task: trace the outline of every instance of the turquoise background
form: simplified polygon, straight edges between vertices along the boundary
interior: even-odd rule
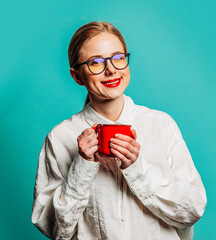
[[[1,142],[0,147],[0,179],[1,183],[0,212],[0,239],[4,240],[25,239],[37,240],[46,239],[33,225],[30,220],[33,195],[33,190],[39,152],[45,137],[54,126],[82,109],[86,93],[85,89],[74,82],[69,73],[69,66],[67,58],[67,50],[70,39],[77,28],[91,20],[108,21],[112,23],[122,32],[125,37],[131,57],[130,67],[131,73],[131,82],[126,92],[136,103],[167,112],[175,119],[181,130],[207,191],[208,202],[204,217],[195,224],[195,240],[208,239],[216,240],[216,190],[215,186],[216,154],[216,34],[215,28],[216,22],[215,12],[216,6],[215,1],[189,0],[175,0],[93,1],[66,1],[46,0],[30,1],[25,0],[17,1],[13,0],[1,4],[0,13],[1,34],[0,43],[0,108],[1,112],[0,123]]]

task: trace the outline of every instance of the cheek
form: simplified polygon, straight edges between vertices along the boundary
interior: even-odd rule
[[[125,77],[129,82],[130,78],[130,72],[128,67],[127,67],[124,72]]]
[[[98,75],[91,75],[89,78],[89,82],[92,84],[97,84],[95,83],[100,82],[100,77],[99,79]]]
[[[92,75],[87,77],[85,83],[86,81],[86,86],[90,87],[94,87],[97,86],[98,82],[100,82],[100,78],[99,80],[98,77],[96,75]]]
[[[85,83],[86,86],[92,85],[95,81],[95,75],[91,74],[88,69],[83,69],[83,71],[82,71],[80,76]]]

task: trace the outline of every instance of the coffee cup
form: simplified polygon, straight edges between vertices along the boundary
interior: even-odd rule
[[[92,128],[97,132],[98,136],[98,151],[101,156],[109,156],[113,157],[114,156],[111,151],[110,144],[110,139],[115,137],[115,134],[121,134],[132,137],[131,136],[131,125],[127,125],[109,124],[99,124],[95,127]]]

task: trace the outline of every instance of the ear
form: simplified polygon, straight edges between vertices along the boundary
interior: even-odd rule
[[[79,72],[73,68],[70,68],[70,73],[72,77],[76,82],[77,83],[80,85],[84,85],[84,83],[80,78]]]

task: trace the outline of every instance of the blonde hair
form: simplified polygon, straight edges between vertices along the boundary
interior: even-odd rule
[[[86,41],[101,33],[106,32],[114,35],[117,36],[122,43],[125,52],[127,52],[127,47],[124,39],[122,35],[118,29],[114,27],[111,23],[105,22],[103,22],[93,21],[82,26],[75,32],[70,41],[68,49],[68,56],[70,68],[72,68],[77,69],[79,61],[79,53],[82,47],[85,42]],[[89,96],[87,95],[85,103],[85,106],[89,101]]]

